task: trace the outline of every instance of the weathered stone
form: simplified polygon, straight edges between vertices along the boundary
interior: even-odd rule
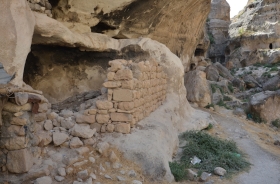
[[[10,112],[15,113],[23,111],[31,111],[32,107],[33,106],[29,103],[26,104],[22,106],[19,106],[15,104],[10,102],[6,102],[4,105],[3,110]]]
[[[83,142],[77,137],[73,137],[70,142],[70,148],[78,148],[82,146],[83,146]]]
[[[14,94],[15,98],[16,104],[21,106],[26,104],[28,100],[28,94],[26,93],[19,92]]]
[[[131,114],[121,113],[110,113],[110,116],[112,121],[121,122],[128,122],[132,121],[133,116]]]
[[[53,135],[53,141],[55,146],[58,146],[62,144],[69,139],[69,137],[66,133],[54,132]]]
[[[59,175],[64,177],[65,175],[66,177],[66,171],[64,167],[59,167],[61,168],[57,168],[59,169],[57,170]]]
[[[47,112],[48,110],[48,103],[40,103],[39,105],[38,112]]]
[[[122,110],[129,111],[134,109],[134,102],[121,102],[119,103],[118,104],[118,108]]]
[[[206,79],[209,80],[214,81],[218,81],[219,77],[219,73],[215,66],[211,65],[207,67],[206,67],[205,71],[206,75]]]
[[[86,123],[90,124],[95,123],[96,119],[94,118],[97,116],[93,115],[85,115],[80,114],[76,115],[76,122],[79,123]]]
[[[128,102],[132,101],[133,99],[133,91],[128,89],[115,89],[113,92],[113,100],[117,101]]]
[[[97,151],[101,154],[105,154],[106,155],[108,150],[110,146],[107,142],[99,142],[97,145]]]
[[[36,179],[34,183],[35,184],[52,184],[52,178],[49,176],[42,176],[44,177],[38,178]]]
[[[190,169],[187,169],[187,171],[188,179],[192,181],[196,179],[198,175],[197,173]]]
[[[108,123],[108,122],[110,118],[111,117],[107,114],[103,115],[105,114],[97,114],[96,117],[96,121],[100,124]]]
[[[64,180],[65,178],[61,176],[56,176],[54,177],[56,181],[60,182]]]
[[[11,135],[16,134],[18,136],[25,136],[25,131],[24,126],[23,126],[12,125],[8,127],[7,132]]]
[[[120,69],[122,70],[118,70],[115,75],[114,78],[114,80],[129,80],[133,78],[133,75],[131,70],[129,69]]]
[[[112,124],[108,124],[106,128],[106,130],[110,133],[114,132],[115,126]]]
[[[203,182],[208,180],[211,175],[210,173],[204,172],[203,172],[200,177],[199,180]]]
[[[71,135],[78,137],[85,138],[85,139],[90,138],[95,134],[96,130],[94,129],[90,129],[90,126],[89,125],[85,125],[81,124],[81,125],[76,124],[71,130]]]
[[[72,129],[70,128],[74,127],[75,123],[71,118],[69,120],[68,118],[66,119],[61,120],[61,126],[67,129]]]
[[[126,81],[122,81],[122,85],[121,85],[123,89],[134,89],[134,81],[132,80],[124,80]]]
[[[116,152],[112,151],[109,156],[109,158],[110,162],[114,163],[119,161],[119,159],[115,153]]]
[[[88,178],[88,171],[86,170],[82,170],[84,171],[81,171],[77,173],[77,177],[83,179],[83,180]]]
[[[115,72],[108,72],[107,77],[108,80],[110,81],[114,80]]]
[[[63,110],[60,112],[60,116],[63,116],[61,117],[67,118],[72,116],[75,114],[70,110]]]
[[[96,142],[96,140],[92,138],[88,138],[90,139],[84,139],[83,141],[84,145],[90,145],[91,146],[95,144]]]
[[[96,100],[96,105],[98,109],[103,110],[108,110],[113,108],[113,103],[109,101],[98,100],[97,102]]]
[[[105,88],[117,88],[121,86],[121,82],[116,81],[118,82],[114,81],[106,81],[108,82],[104,82],[103,85]]]
[[[50,120],[56,119],[58,116],[58,114],[54,112],[50,112],[52,113],[47,114],[47,118]]]
[[[7,167],[9,171],[9,172],[16,173],[24,173],[29,171],[33,164],[33,161],[31,153],[26,149],[20,149],[22,150],[9,151],[7,157]]]
[[[100,132],[102,125],[98,123],[93,123],[95,124],[91,124],[90,127],[92,129],[96,129],[96,132]]]
[[[51,143],[52,141],[52,136],[50,132],[44,131],[39,131],[41,132],[36,132],[36,134],[39,138],[39,146],[45,146]]]
[[[37,122],[45,121],[47,118],[46,113],[37,113],[39,114],[34,114],[33,116],[33,120]]]
[[[14,117],[12,118],[10,123],[13,125],[21,125],[22,126],[27,124],[27,119],[23,118]]]
[[[130,124],[124,123],[118,123],[120,124],[116,124],[115,127],[115,131],[121,133],[125,133],[126,134],[130,133],[130,127],[131,129]]]
[[[111,72],[115,72],[123,68],[123,66],[121,60],[111,60],[113,61],[109,61],[109,65],[111,66],[110,69]]]
[[[29,140],[25,138],[27,137],[23,137],[13,136],[13,137],[5,139],[4,142],[5,148],[9,150],[17,150],[21,149],[26,148],[28,141]]]
[[[53,129],[53,124],[51,120],[46,120],[44,124],[45,131],[46,129],[48,131]]]
[[[221,176],[224,176],[226,174],[226,170],[225,169],[220,167],[216,167],[214,170],[214,174]]]
[[[79,147],[81,148],[77,148],[76,151],[78,155],[83,155],[89,153],[89,151],[90,151],[88,147]]]
[[[132,183],[133,184],[142,184],[142,182],[137,180],[133,180]]]

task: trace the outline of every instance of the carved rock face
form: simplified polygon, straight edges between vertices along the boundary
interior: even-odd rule
[[[210,9],[210,0],[201,1],[199,0],[193,0],[189,1],[181,0],[172,1],[168,0],[144,1],[136,0],[119,0],[112,2],[111,1],[87,0],[82,2],[77,0],[70,1],[60,0],[58,4],[54,9],[54,18],[60,21],[70,29],[81,33],[90,32],[94,32],[106,34],[111,37],[118,38],[129,38],[148,37],[164,44],[174,53],[181,58],[185,69],[188,69],[189,65],[188,59],[192,56],[196,46],[199,42],[199,38],[202,32],[205,21]]]

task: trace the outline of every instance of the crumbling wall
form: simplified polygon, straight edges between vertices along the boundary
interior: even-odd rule
[[[52,6],[49,2],[48,0],[27,0],[27,1],[29,4],[29,6],[31,10],[46,14],[47,16],[52,17]]]
[[[103,84],[108,90],[108,99],[105,101],[97,101],[96,104],[97,110],[95,111],[91,109],[84,112],[91,114],[96,112],[96,122],[102,125],[101,132],[112,132],[114,131],[122,133],[129,133],[131,128],[139,121],[148,116],[152,112],[154,111],[162,104],[166,97],[166,75],[163,71],[161,66],[155,61],[144,61],[137,63],[133,63],[132,61],[120,60],[109,61],[110,68],[107,77],[107,81]]]

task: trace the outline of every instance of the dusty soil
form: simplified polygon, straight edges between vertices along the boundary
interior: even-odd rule
[[[214,127],[209,133],[213,135],[217,136],[221,138],[233,140],[237,143],[238,147],[247,155],[249,161],[252,165],[250,170],[248,172],[244,172],[230,179],[221,178],[215,177],[209,178],[217,183],[226,184],[265,184],[263,183],[272,184],[280,184],[280,146],[273,145],[276,140],[280,140],[280,131],[274,128],[267,124],[258,124],[248,120],[240,118],[236,116],[232,115],[232,111],[222,109],[218,112],[208,111],[213,117],[217,122]]]

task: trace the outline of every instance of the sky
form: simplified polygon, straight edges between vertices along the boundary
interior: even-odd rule
[[[226,1],[230,4],[231,10],[230,16],[231,18],[238,14],[238,12],[242,10],[245,6],[247,4],[248,0],[228,0]]]

